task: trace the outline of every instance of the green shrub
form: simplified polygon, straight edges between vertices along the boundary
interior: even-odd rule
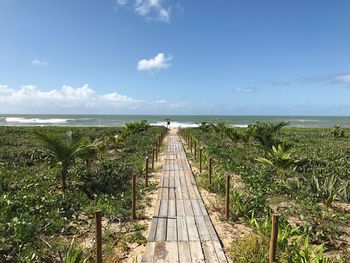
[[[266,237],[252,233],[244,237],[236,240],[232,243],[230,252],[230,256],[235,263],[264,263],[268,262],[269,241],[270,240]]]

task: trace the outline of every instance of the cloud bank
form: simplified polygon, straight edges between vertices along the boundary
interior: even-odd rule
[[[0,95],[1,113],[68,113],[72,112],[73,113],[113,112],[114,111],[136,109],[143,106],[145,102],[141,100],[134,99],[125,95],[122,95],[116,92],[102,94],[98,94],[86,84],[81,87],[76,87],[76,88],[66,85],[63,86],[59,89],[54,89],[46,91],[40,89],[34,85],[27,85],[23,86],[18,89],[11,89],[5,85],[0,85]]]
[[[153,58],[146,60],[148,59],[143,59],[138,62],[137,69],[141,71],[154,71],[164,69],[166,69],[171,66],[171,62],[172,58],[171,56],[166,56],[162,53],[159,53]]]

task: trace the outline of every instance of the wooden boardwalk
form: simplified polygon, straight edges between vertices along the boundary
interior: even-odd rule
[[[165,153],[165,157],[163,165],[163,174],[161,177],[154,213],[149,231],[148,240],[145,252],[142,257],[141,262],[184,262],[188,263],[195,262],[227,262],[225,255],[218,237],[210,218],[204,205],[197,187],[181,141],[178,135],[174,134],[168,136]]]

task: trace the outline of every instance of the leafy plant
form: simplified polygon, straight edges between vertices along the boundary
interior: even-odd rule
[[[67,185],[66,182],[69,167],[73,164],[78,149],[80,144],[80,138],[72,138],[72,131],[66,131],[65,135],[61,135],[52,133],[44,132],[36,132],[37,137],[42,143],[46,148],[48,150],[51,157],[51,162],[52,160],[56,166],[57,164],[60,168],[61,187],[63,191],[65,190]]]
[[[289,168],[297,165],[299,161],[294,159],[292,156],[293,152],[293,145],[284,141],[283,142],[278,144],[277,147],[273,145],[270,149],[266,149],[266,158],[262,157],[255,159],[259,162],[276,170],[279,175],[285,175],[285,171]]]
[[[343,138],[347,137],[345,132],[344,128],[343,128],[339,125],[335,125],[331,131],[331,135],[335,138]]]

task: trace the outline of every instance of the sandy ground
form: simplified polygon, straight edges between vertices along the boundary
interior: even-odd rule
[[[148,234],[148,231],[150,227],[152,218],[154,213],[154,205],[155,207],[158,192],[158,188],[147,193],[147,197],[151,199],[151,205],[148,205],[145,210],[145,219],[141,220],[138,220],[138,223],[145,224],[148,226],[143,232],[143,236],[147,238]],[[164,141],[163,141],[160,154],[158,154],[158,160],[155,164],[155,171],[149,174],[149,182],[153,182],[159,185],[161,174],[162,176],[162,167],[164,160],[164,147],[167,143],[168,137],[165,137]],[[145,245],[138,246],[137,244],[131,244],[131,249],[124,259],[121,262],[129,263],[140,262],[142,254],[143,254],[145,249]],[[170,130],[168,134],[172,134],[174,130]]]

